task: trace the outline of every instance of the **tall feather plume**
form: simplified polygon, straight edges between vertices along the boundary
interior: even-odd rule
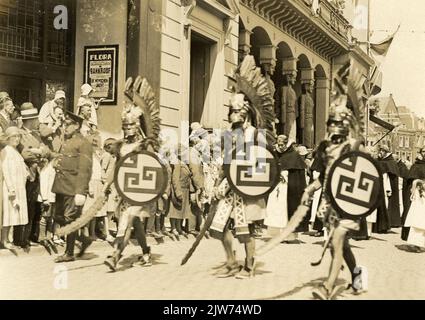
[[[251,102],[254,113],[254,122],[257,129],[267,129],[267,139],[269,143],[273,143],[275,139],[276,135],[274,124],[275,119],[274,104],[274,99],[267,79],[261,74],[261,70],[257,67],[253,56],[247,55],[235,72],[234,76],[236,84],[235,91],[244,93]]]
[[[131,77],[127,80],[125,93],[127,97],[133,101],[134,107],[140,109],[141,113],[140,120],[141,127],[147,139],[141,143],[144,144],[150,144],[154,147],[154,151],[158,151],[160,143],[160,133],[161,127],[160,108],[155,98],[155,92],[146,79],[138,76],[134,82]]]
[[[359,71],[353,70],[353,66],[348,62],[340,68],[336,73],[333,80],[334,88],[331,98],[331,105],[336,105],[340,104],[340,101],[345,101],[347,107],[351,112],[351,125],[356,139],[360,140],[364,140],[364,126],[366,114],[365,109],[365,105],[363,101],[363,86],[365,79]]]

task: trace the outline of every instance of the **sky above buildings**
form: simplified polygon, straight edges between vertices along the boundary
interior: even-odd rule
[[[378,96],[387,96],[392,93],[395,101],[398,106],[407,106],[420,117],[425,117],[425,22],[424,18],[425,6],[425,0],[371,0],[371,28],[373,31],[372,42],[377,42],[384,39],[395,31],[400,23],[400,30],[396,35],[388,54],[382,67],[383,73],[383,86],[382,91]]]

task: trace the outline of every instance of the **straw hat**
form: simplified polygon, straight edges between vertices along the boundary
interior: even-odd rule
[[[39,115],[37,110],[32,103],[28,102],[21,104],[21,107],[20,112],[22,119],[22,120],[26,120],[38,118]]]

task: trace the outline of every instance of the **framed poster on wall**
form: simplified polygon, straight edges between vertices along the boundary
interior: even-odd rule
[[[97,101],[103,98],[102,105],[117,105],[118,81],[118,63],[119,45],[109,45],[107,46],[84,46],[84,83],[87,83],[91,85],[95,91],[93,97]]]

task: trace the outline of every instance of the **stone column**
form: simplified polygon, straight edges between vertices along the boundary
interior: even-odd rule
[[[330,97],[330,83],[329,79],[325,78],[316,78],[316,131],[315,133],[316,137],[316,141],[319,142],[325,138],[326,134],[326,124],[328,117],[329,113]]]
[[[297,58],[288,58],[283,60],[283,65],[282,72],[285,79],[284,87],[282,87],[281,98],[280,115],[279,120],[284,129],[283,132],[290,140],[296,141],[297,135],[296,120],[298,116],[298,105],[297,100],[296,93],[293,87],[296,81],[297,75]]]
[[[299,122],[301,127],[300,132],[302,139],[302,143],[309,148],[313,147],[315,141],[315,137],[314,135],[315,131],[314,116],[315,108],[315,104],[313,96],[314,84],[315,83],[314,76],[314,69],[310,68],[301,68],[301,80],[302,92],[300,102],[300,120]]]

